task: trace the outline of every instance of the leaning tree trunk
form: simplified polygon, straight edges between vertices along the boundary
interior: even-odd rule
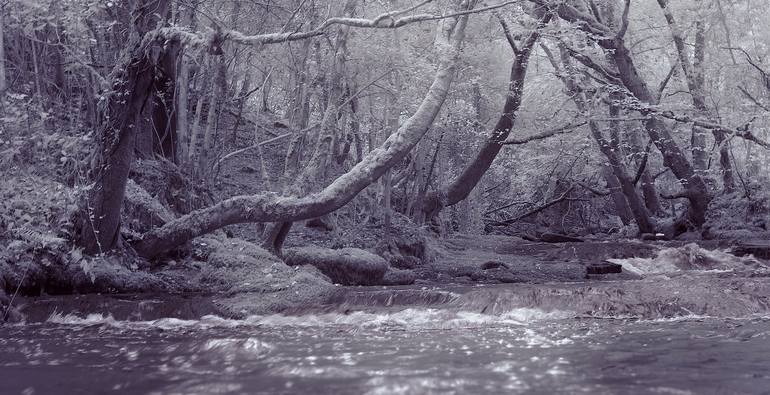
[[[657,104],[657,100],[638,71],[628,48],[625,43],[624,36],[628,26],[628,6],[624,12],[621,28],[617,31],[605,25],[601,21],[591,14],[582,12],[566,2],[554,3],[548,0],[530,0],[538,4],[550,7],[557,12],[560,18],[575,24],[581,29],[596,37],[596,43],[601,47],[616,66],[620,82],[635,98],[644,104],[651,105]],[[683,188],[682,196],[688,198],[690,205],[687,215],[689,222],[698,227],[703,225],[711,197],[708,186],[702,176],[696,173],[692,165],[672,137],[668,126],[658,117],[648,111],[640,111],[649,117],[643,122],[647,133],[654,142],[663,157],[664,165],[670,169],[680,182]],[[626,5],[631,5],[627,0]]]
[[[614,130],[609,141],[603,136],[601,129],[596,121],[590,120],[589,125],[591,133],[598,145],[600,150],[608,160],[610,169],[617,182],[622,193],[641,233],[655,233],[656,224],[652,219],[627,172],[625,166],[619,156],[621,150],[618,136]],[[572,65],[570,55],[563,44],[560,48],[560,58],[564,68],[562,69],[550,51],[545,50],[548,58],[565,86],[567,91],[578,109],[582,113],[590,113],[591,98],[586,96],[586,92],[576,78],[580,74]],[[610,113],[614,115],[614,110],[611,105]]]
[[[514,59],[510,73],[508,94],[503,108],[503,112],[490,135],[489,135],[474,159],[465,168],[459,177],[455,178],[450,184],[426,196],[422,205],[422,213],[425,217],[425,223],[431,223],[444,207],[454,205],[466,198],[479,182],[501,150],[503,143],[508,137],[513,127],[516,117],[516,113],[520,107],[529,58],[533,47],[539,37],[539,31],[551,19],[551,13],[547,13],[538,22],[537,28],[527,36],[518,48],[506,28],[510,44],[514,52]]]
[[[651,115],[643,123],[649,136],[662,154],[664,165],[669,168],[681,183],[686,196],[690,202],[690,206],[688,210],[688,219],[694,226],[699,227],[705,223],[705,217],[711,197],[708,187],[703,177],[696,172],[670,134],[668,126],[658,117]],[[610,45],[606,45],[618,69],[620,77],[625,87],[638,99],[644,103],[655,104],[656,102],[647,85],[638,72],[628,50],[621,40],[604,40],[614,43]]]
[[[153,41],[143,46],[143,35],[160,24],[165,16],[169,1],[165,0],[139,0],[135,8],[137,13],[134,17],[136,31],[121,66],[117,67],[113,87],[113,94],[109,97],[107,105],[107,122],[100,136],[100,162],[95,171],[95,183],[86,196],[82,213],[78,241],[87,253],[92,254],[106,252],[118,246],[120,239],[120,229],[121,209],[125,191],[125,186],[134,156],[134,145],[136,133],[133,129],[137,123],[137,115],[148,98],[154,76],[155,65],[150,57],[147,45],[157,45],[161,48],[164,43]],[[146,10],[153,10],[152,14]]]
[[[441,108],[447,96],[456,71],[456,61],[464,35],[467,16],[440,21],[442,34],[437,35],[436,47],[440,54],[439,66],[432,83],[422,102],[413,115],[379,147],[370,152],[350,170],[336,179],[322,191],[301,197],[282,196],[272,193],[234,197],[204,209],[199,210],[167,223],[161,227],[149,232],[134,246],[139,255],[146,257],[155,257],[193,238],[231,224],[254,222],[289,222],[317,217],[340,208],[351,200],[362,190],[374,182],[390,168],[404,159],[409,152],[427,132]]]

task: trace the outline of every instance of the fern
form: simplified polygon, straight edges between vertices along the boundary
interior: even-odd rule
[[[60,250],[66,247],[66,240],[55,236],[27,228],[15,228],[10,230],[11,235],[30,244],[35,249],[55,250]]]

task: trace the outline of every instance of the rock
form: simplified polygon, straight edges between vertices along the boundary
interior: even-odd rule
[[[388,258],[390,265],[395,268],[402,269],[414,269],[421,265],[422,261],[418,258],[413,256],[406,256],[398,254],[391,254]]]
[[[582,239],[575,237],[560,234],[550,233],[543,233],[540,237],[540,241],[551,243],[579,242],[585,242]]]
[[[702,238],[701,234],[697,232],[692,231],[688,231],[681,234],[676,237],[677,240],[690,241],[694,241],[701,240]]]
[[[501,266],[500,267],[479,271],[473,273],[468,277],[475,282],[492,283],[514,283],[523,281],[520,276]]]
[[[488,261],[481,264],[480,268],[483,270],[487,270],[501,268],[509,269],[507,264],[497,261]]]
[[[288,248],[284,250],[283,257],[285,262],[291,266],[310,265],[314,266],[336,283],[344,285],[374,285],[381,284],[383,277],[388,269],[388,263],[381,257],[360,249],[352,248],[346,248],[335,250],[313,246],[309,247]]]
[[[600,263],[593,263],[586,266],[586,274],[591,275],[596,274],[622,273],[622,265],[606,261],[604,261]]]
[[[326,231],[334,231],[334,226],[326,215],[321,217],[311,219],[306,222],[305,226],[309,228],[315,228],[320,229]]]
[[[416,281],[417,277],[415,273],[411,270],[406,270],[392,269],[386,272],[382,280],[382,285],[411,285]]]
[[[770,259],[770,243],[763,241],[752,241],[750,242],[746,242],[740,243],[732,249],[732,253],[737,256],[741,256],[752,255],[757,258],[764,259]]]

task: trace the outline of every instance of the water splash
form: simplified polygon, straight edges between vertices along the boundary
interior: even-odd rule
[[[765,265],[753,257],[738,257],[722,250],[707,250],[693,243],[680,247],[663,249],[653,258],[608,259],[609,262],[621,264],[625,270],[641,275],[669,273],[684,271],[727,272],[735,270],[758,269],[768,269]]]

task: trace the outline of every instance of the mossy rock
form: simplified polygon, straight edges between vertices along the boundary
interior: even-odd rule
[[[383,277],[388,269],[388,263],[381,257],[361,249],[351,248],[345,248],[336,250],[313,246],[306,247],[291,248],[284,250],[283,257],[286,263],[292,266],[311,265],[318,269],[335,283],[345,285],[373,285],[382,284]]]

